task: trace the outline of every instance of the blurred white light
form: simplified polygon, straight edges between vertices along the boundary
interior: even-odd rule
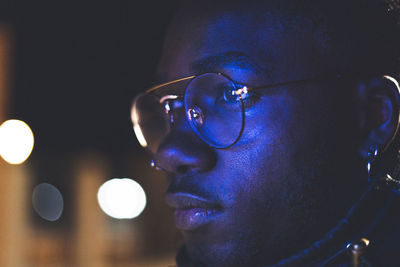
[[[24,162],[29,156],[33,148],[34,144],[34,137],[32,132],[29,126],[25,122],[18,120],[6,120],[0,127],[0,156],[6,161],[11,164],[20,164]]]
[[[36,186],[33,191],[32,197],[33,209],[37,212],[39,216],[46,220],[50,221],[54,221],[58,220],[61,216],[63,211],[63,206],[64,206],[62,194],[60,192],[56,187],[47,183],[43,183]]]
[[[137,182],[133,180],[128,178],[124,178],[120,179],[115,178],[108,181],[103,184],[99,189],[97,196],[99,204],[101,208],[105,213],[111,217],[119,219],[131,219],[139,216],[144,209],[146,205],[146,197],[145,193],[143,189]]]

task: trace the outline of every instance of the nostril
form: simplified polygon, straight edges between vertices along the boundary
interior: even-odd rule
[[[180,165],[182,166],[178,166],[176,171],[178,172],[176,173],[182,174],[186,173],[189,171],[190,167],[187,165]]]

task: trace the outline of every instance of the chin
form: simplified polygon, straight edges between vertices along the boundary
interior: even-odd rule
[[[263,253],[260,253],[258,244],[256,241],[247,239],[245,233],[230,234],[230,237],[220,237],[225,235],[224,234],[218,235],[202,232],[200,231],[196,233],[184,234],[184,242],[178,253],[177,259],[178,267],[196,266],[207,267],[253,267],[260,266],[261,262],[268,262],[268,260],[260,258],[260,254],[267,256]]]

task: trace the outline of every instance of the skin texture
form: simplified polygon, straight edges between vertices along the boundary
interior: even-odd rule
[[[360,123],[363,112],[357,95],[360,91],[353,83],[328,79],[323,81],[306,83],[261,90],[254,104],[246,108],[246,122],[243,135],[237,144],[227,149],[212,149],[196,135],[183,117],[176,122],[173,130],[165,140],[154,156],[158,166],[167,172],[169,181],[168,192],[183,192],[195,194],[216,202],[223,207],[223,212],[209,223],[191,231],[182,231],[183,245],[191,261],[207,266],[256,266],[272,264],[305,248],[320,238],[340,220],[358,197],[361,189],[366,183],[364,165],[360,150],[368,134]],[[191,6],[178,13],[168,32],[157,74],[158,81],[163,82],[206,72],[223,72],[236,81],[258,86],[293,80],[311,78],[328,71],[327,67],[336,64],[337,58],[329,44],[330,37],[321,26],[315,26],[308,18],[297,17],[295,26],[279,16],[279,12],[270,12],[266,9],[238,7],[226,8],[220,7],[210,12]]]

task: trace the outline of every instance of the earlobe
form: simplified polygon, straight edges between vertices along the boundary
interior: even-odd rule
[[[362,107],[360,121],[362,122],[360,126],[362,134],[365,137],[360,148],[360,153],[363,158],[367,158],[371,146],[379,146],[381,153],[389,146],[397,132],[399,127],[400,95],[400,89],[397,80],[390,76],[386,75],[378,78],[372,79],[367,83],[360,84],[358,92]]]

